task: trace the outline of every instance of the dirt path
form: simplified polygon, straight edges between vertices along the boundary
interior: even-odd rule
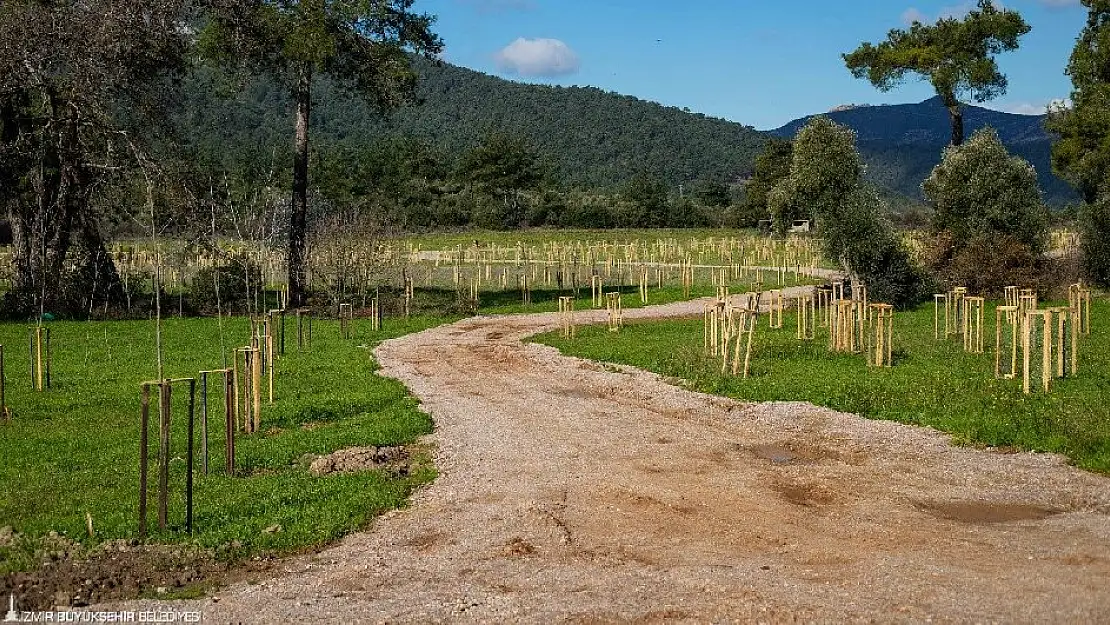
[[[376,351],[385,373],[406,383],[436,420],[440,478],[416,497],[411,509],[384,516],[370,532],[356,534],[318,555],[290,560],[283,575],[260,583],[237,585],[196,604],[214,621],[446,622],[865,621],[1110,622],[1110,480],[1067,467],[1057,456],[995,453],[948,446],[947,437],[927,430],[868,420],[799,403],[747,405],[685,391],[636,369],[617,372],[521,341],[522,337],[557,326],[555,314],[472,319],[387,342]],[[700,302],[626,311],[628,318],[700,313]]]

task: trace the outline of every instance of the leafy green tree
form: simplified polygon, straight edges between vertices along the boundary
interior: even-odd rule
[[[884,217],[882,202],[874,192],[862,184],[863,165],[855,145],[855,132],[824,117],[816,117],[797,133],[794,143],[790,174],[776,185],[769,196],[772,205],[806,206],[812,209],[826,256],[838,260],[849,274],[864,281],[875,300],[902,306],[913,304],[923,295],[923,278],[896,237],[891,226]]]
[[[62,308],[74,313],[72,302],[63,302],[68,276],[89,276],[90,282],[79,289],[90,301],[120,298],[123,292],[115,266],[105,249],[101,232],[109,193],[129,185],[140,167],[150,175],[151,140],[166,115],[165,96],[173,91],[173,78],[184,66],[190,38],[180,24],[191,17],[183,0],[101,0],[97,2],[19,0],[0,3],[0,209],[5,209],[13,234],[14,280],[5,298],[10,312],[22,314]],[[77,262],[74,271],[67,270],[67,258]]]
[[[1045,128],[1059,136],[1052,149],[1053,169],[1078,190],[1085,204],[1080,210],[1081,245],[1085,272],[1091,281],[1103,286],[1110,286],[1110,196],[1110,122],[1110,8],[1110,0],[1080,0],[1088,10],[1087,23],[1077,40],[1067,70],[1074,87],[1071,106],[1055,106],[1050,111]]]
[[[1071,78],[1074,87],[1071,106],[1055,105],[1049,112],[1045,128],[1059,136],[1052,149],[1053,169],[1076,188],[1085,202],[1094,203],[1110,181],[1110,69],[1110,2],[1106,0],[1081,0],[1083,5],[1089,9],[1087,23],[1077,40],[1066,71]]]
[[[417,80],[408,52],[432,56],[442,51],[442,41],[431,30],[435,17],[411,11],[414,0],[211,0],[214,10],[201,38],[201,48],[209,58],[277,76],[288,83],[295,109],[294,153],[288,255],[290,305],[304,305],[309,155],[309,129],[314,76],[328,75],[346,90],[358,94],[381,110],[392,109],[413,98]]]
[[[790,223],[799,216],[794,214],[793,209],[788,210],[780,203],[776,203],[779,215],[772,211],[770,197],[771,192],[777,184],[789,176],[793,157],[793,141],[786,139],[772,138],[767,141],[761,153],[756,156],[754,163],[754,173],[745,186],[745,196],[740,208],[742,216],[740,225],[749,227],[754,226],[762,219],[774,219],[779,234],[785,233]]]
[[[731,201],[731,191],[728,185],[718,180],[708,179],[698,179],[694,186],[693,195],[702,205],[709,207],[724,207],[729,205]]]
[[[1042,200],[1034,168],[1025,160],[1009,153],[993,129],[985,128],[977,132],[963,145],[946,147],[942,161],[922,185],[924,197],[934,208],[933,226],[936,231],[948,230],[952,233],[957,247],[977,237],[1011,235],[1035,254],[1042,252],[1047,241],[1048,212]]]
[[[627,225],[631,227],[643,227],[648,228],[665,227],[668,217],[668,191],[666,183],[657,177],[646,173],[641,172],[633,176],[626,186],[624,194],[633,207]]]
[[[943,17],[931,26],[915,21],[908,30],[892,29],[885,40],[877,45],[866,42],[852,52],[841,56],[854,77],[868,79],[878,90],[886,92],[901,84],[909,73],[916,74],[929,81],[947,108],[952,120],[952,145],[960,145],[964,139],[962,100],[968,96],[976,102],[985,102],[1004,94],[1007,88],[1007,77],[1000,72],[994,57],[1001,52],[1017,50],[1020,37],[1032,29],[1016,10],[996,8],[991,0],[979,0],[977,10],[972,10],[965,18]]]
[[[481,192],[501,202],[498,221],[502,223],[502,227],[518,227],[524,224],[526,215],[523,204],[523,196],[525,192],[537,189],[546,178],[545,170],[536,151],[522,138],[503,133],[493,133],[483,138],[481,142],[462,156],[459,163],[459,175],[463,181],[472,185]]]

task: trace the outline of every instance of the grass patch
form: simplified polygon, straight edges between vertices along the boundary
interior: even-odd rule
[[[569,354],[598,361],[627,364],[688,381],[692,389],[752,401],[804,401],[872,418],[932,427],[950,433],[959,443],[1055,452],[1068,456],[1078,467],[1110,474],[1110,337],[1105,321],[1110,318],[1110,304],[1103,301],[1092,302],[1092,333],[1080,346],[1080,376],[1056,381],[1051,394],[1024,395],[1017,380],[994,380],[993,344],[984,355],[966,354],[957,340],[934,341],[932,304],[895,315],[894,368],[870,371],[863,355],[831,354],[827,349],[827,335],[819,330],[817,341],[801,342],[794,339],[794,317],[788,314],[782,330],[768,330],[763,317],[754,348],[751,379],[745,380],[719,374],[719,367],[702,356],[702,319],[627,324],[616,336],[599,327],[579,328],[578,339],[568,341],[553,332],[534,339]],[[993,306],[988,306],[984,335],[993,341]]]
[[[286,354],[278,363],[274,405],[263,407],[262,433],[237,438],[237,476],[224,474],[222,414],[218,380],[210,380],[210,475],[196,478],[193,539],[177,531],[157,532],[154,498],[150,508],[151,540],[163,542],[195,541],[199,546],[224,549],[234,544],[233,555],[288,551],[327,542],[364,526],[379,513],[402,506],[414,488],[434,478],[434,468],[426,453],[416,459],[408,475],[389,475],[379,471],[318,477],[309,474],[306,455],[326,454],[348,446],[405,445],[432,431],[432,422],[401,383],[372,375],[376,368],[370,349],[381,341],[443,323],[438,317],[387,320],[385,330],[371,333],[369,320],[355,320],[352,341],[339,340],[337,322],[317,320],[311,348],[299,354],[289,327]],[[0,342],[6,346],[8,402],[16,414],[12,423],[0,423],[0,527],[9,526],[30,540],[53,531],[91,546],[105,540],[135,537],[137,531],[139,383],[155,377],[153,323],[149,321],[50,323],[54,348],[53,389],[41,394],[30,390],[26,324],[0,324]],[[165,373],[172,377],[191,377],[201,370],[223,367],[225,352],[248,341],[249,322],[239,319],[169,319],[164,322]],[[185,441],[183,392],[175,393],[170,518],[177,530],[184,524]],[[26,555],[33,545],[17,541],[5,548],[0,540],[0,574],[35,565]],[[93,517],[96,537],[88,538],[85,513]],[[157,433],[152,429],[152,466]]]

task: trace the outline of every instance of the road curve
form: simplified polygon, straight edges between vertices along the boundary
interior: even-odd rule
[[[435,419],[439,479],[416,495],[411,508],[384,516],[372,527],[318,554],[290,559],[281,574],[260,583],[235,585],[187,606],[202,609],[207,620],[257,622],[318,621],[339,622],[921,622],[1110,622],[1110,479],[1068,467],[1059,456],[1001,453],[950,446],[947,437],[935,431],[864,419],[801,403],[744,404],[684,390],[653,374],[565,357],[550,348],[521,342],[530,334],[558,327],[556,314],[473,318],[383,343],[376,351],[383,375],[403,380]],[[701,301],[625,311],[626,319],[701,314]],[[598,311],[583,311],[582,322],[601,320]]]

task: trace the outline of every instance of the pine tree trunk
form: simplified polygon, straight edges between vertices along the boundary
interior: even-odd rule
[[[956,146],[960,146],[964,141],[964,133],[963,112],[960,103],[954,98],[946,98],[946,104],[951,120],[951,145]]]
[[[306,232],[309,146],[308,132],[311,100],[311,67],[306,64],[301,68],[294,94],[296,110],[292,198],[289,235],[288,268],[289,304],[294,307],[304,306],[306,296]]]

